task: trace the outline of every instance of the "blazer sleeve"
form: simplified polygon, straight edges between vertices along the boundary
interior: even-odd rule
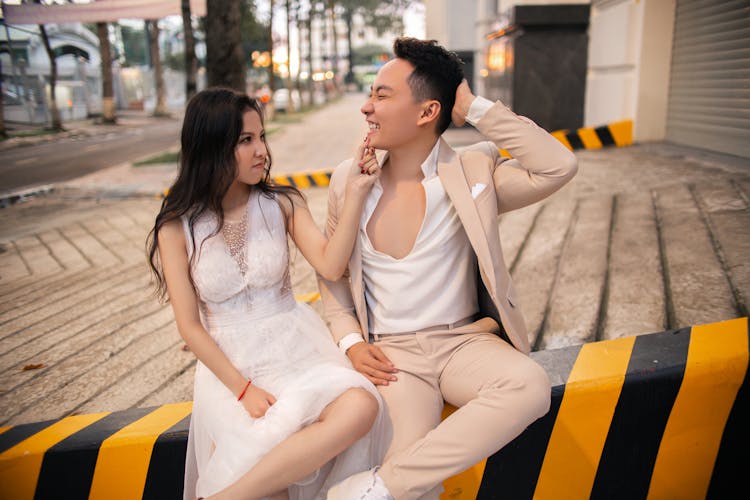
[[[333,281],[327,280],[318,274],[317,279],[323,305],[325,318],[329,325],[333,339],[337,344],[342,338],[351,333],[362,333],[360,325],[357,319],[349,281],[349,273],[347,272],[339,280]],[[352,160],[346,160],[336,168],[330,182],[328,192],[328,209],[326,225],[326,234],[329,239],[336,229],[340,209],[339,196],[343,196]]]
[[[556,139],[528,118],[517,115],[498,101],[481,118],[476,127],[494,146],[488,144],[494,159],[493,179],[498,203],[498,213],[502,213],[532,204],[545,198],[559,189],[574,177],[577,171],[577,157]],[[513,156],[509,159],[502,157],[497,148],[504,148]]]

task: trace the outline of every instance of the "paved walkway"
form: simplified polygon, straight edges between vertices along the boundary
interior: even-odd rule
[[[746,316],[750,285],[750,161],[661,144],[578,152],[580,174],[556,195],[535,205],[503,216],[500,221],[504,249],[536,349],[553,348]],[[191,399],[194,355],[184,350],[169,307],[152,298],[143,245],[160,202],[156,194],[168,186],[175,173],[175,165],[140,167],[124,165],[56,186],[52,192],[0,210],[0,425],[12,425],[73,414],[117,410]],[[276,174],[326,167],[351,154],[365,127],[357,111],[362,95],[350,95],[296,123],[287,124],[270,138]],[[294,249],[293,286],[297,294],[317,291],[312,270]],[[326,188],[312,188],[306,191],[315,220],[322,225],[325,215]],[[453,145],[468,144],[479,137],[472,129],[450,130],[446,136]]]

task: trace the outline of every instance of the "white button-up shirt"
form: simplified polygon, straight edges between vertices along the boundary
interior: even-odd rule
[[[379,180],[375,183],[365,202],[358,236],[362,250],[362,269],[370,334],[384,334],[416,331],[434,326],[453,323],[473,315],[478,311],[477,294],[477,268],[476,257],[456,211],[436,174],[440,140],[435,145],[421,167],[424,175],[422,184],[425,191],[426,203],[424,218],[412,249],[403,259],[397,259],[376,250],[367,235],[367,225],[383,193]],[[470,124],[476,124],[492,105],[490,101],[478,96],[472,104],[467,117]],[[353,345],[364,340],[358,332],[345,336],[338,344],[344,352]]]

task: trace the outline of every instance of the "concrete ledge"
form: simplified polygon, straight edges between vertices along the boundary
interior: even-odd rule
[[[576,347],[538,352],[531,355],[548,370],[554,386],[550,412],[497,454],[445,482],[444,499],[539,498],[724,498],[744,484],[744,470],[750,461],[748,362],[748,328],[747,317],[690,328],[586,344]],[[191,402],[117,412],[71,416],[58,420],[0,428],[0,498],[18,499],[33,498],[181,498],[184,459]],[[456,409],[446,408],[445,415]]]

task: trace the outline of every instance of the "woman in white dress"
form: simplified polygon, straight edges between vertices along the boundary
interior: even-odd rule
[[[381,460],[384,422],[377,390],[353,368],[331,340],[326,325],[308,305],[295,302],[289,281],[287,234],[318,273],[329,279],[337,279],[344,273],[355,239],[364,200],[379,173],[373,150],[363,143],[357,153],[362,173],[349,181],[344,213],[329,241],[316,226],[303,197],[295,188],[272,185],[269,174],[271,162],[265,138],[261,106],[253,99],[228,89],[212,88],[198,93],[188,104],[182,125],[180,170],[163,203],[150,236],[149,255],[159,293],[170,300],[180,335],[198,359],[186,462],[184,498],[232,498],[324,499],[329,486],[354,473],[369,469]]]

